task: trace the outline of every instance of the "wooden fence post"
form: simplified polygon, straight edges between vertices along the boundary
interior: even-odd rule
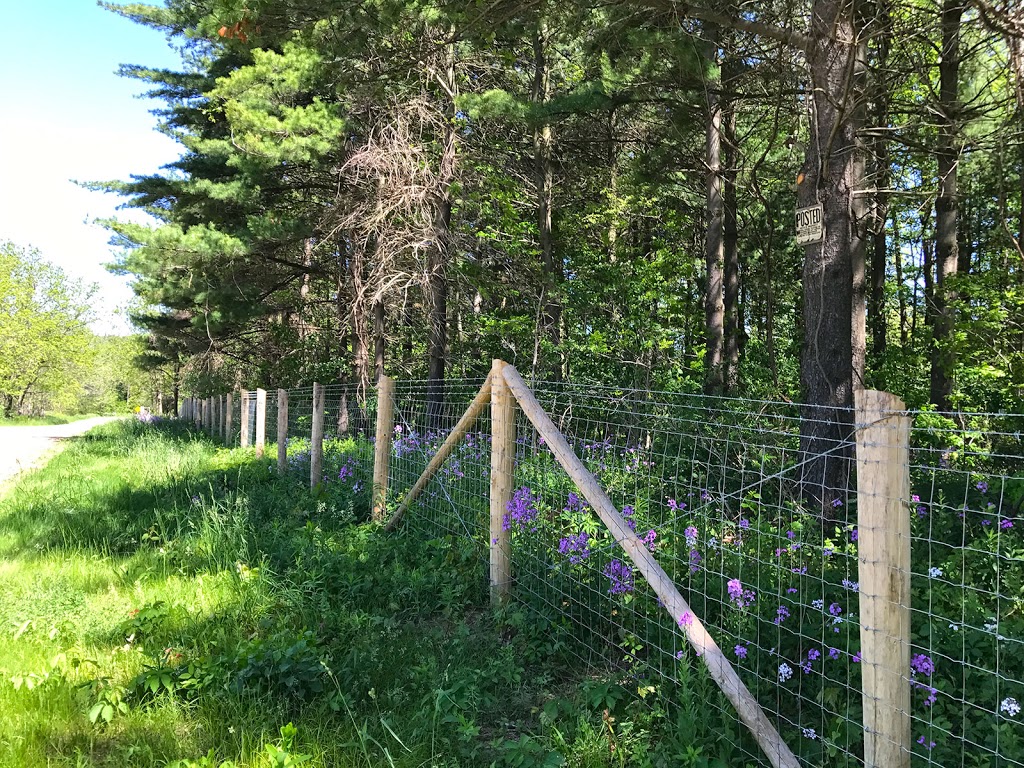
[[[313,383],[313,415],[311,433],[311,453],[310,486],[314,490],[322,481],[323,441],[324,432],[325,400],[325,388],[317,383]]]
[[[240,394],[241,401],[240,414],[240,447],[245,448],[250,445],[249,422],[248,416],[250,397],[248,390],[242,390]]]
[[[494,359],[491,374],[491,428],[492,432],[490,482],[490,592],[492,605],[497,606],[504,602],[510,594],[511,582],[511,558],[510,531],[505,527],[504,522],[512,496],[513,475],[516,443],[515,402],[503,375],[504,362]]]
[[[869,390],[856,391],[857,521],[862,690],[866,768],[909,768],[911,763],[910,612],[910,516],[909,439],[911,420],[902,401],[889,393]]]
[[[394,396],[394,382],[392,378],[381,375],[378,385],[378,398],[374,465],[372,514],[375,521],[382,522],[386,512],[386,499],[388,490],[389,466],[393,430],[394,410],[393,400]]]
[[[203,428],[206,433],[211,436],[213,435],[213,398],[210,396],[204,399],[203,408]]]
[[[257,387],[256,394],[255,419],[255,444],[257,457],[263,457],[265,449],[266,421],[266,405],[267,395],[266,390]]]
[[[201,404],[201,399],[197,398],[193,398],[193,424],[198,430],[201,426],[202,415]]]
[[[288,392],[283,389],[278,389],[277,432],[277,453],[278,471],[280,475],[286,475],[288,463],[287,456],[288,434]]]

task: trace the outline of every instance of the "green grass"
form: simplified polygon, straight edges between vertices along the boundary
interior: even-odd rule
[[[559,619],[509,610],[496,615],[487,606],[486,565],[478,547],[461,539],[389,535],[366,521],[367,495],[341,483],[315,497],[295,478],[277,478],[269,460],[238,449],[228,451],[172,423],[151,427],[130,421],[99,427],[0,495],[0,766],[335,766],[480,766],[742,765],[727,751],[737,726],[721,722],[702,701],[718,696],[694,670],[681,704],[659,689],[640,700],[633,682],[584,668],[550,630]],[[335,446],[340,455],[365,456],[352,442]]]

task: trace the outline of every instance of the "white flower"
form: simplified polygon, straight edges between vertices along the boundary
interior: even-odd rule
[[[943,576],[943,573],[941,569],[937,567],[930,567],[927,575],[931,578],[938,578]]]
[[[792,668],[786,663],[782,663],[778,669],[778,678],[780,682],[784,682],[788,680],[792,676],[793,672]]]
[[[1017,700],[1011,697],[1007,697],[1001,702],[1000,711],[1005,713],[1011,717],[1014,717],[1021,712],[1021,707]]]
[[[811,728],[803,728],[802,731],[804,737],[813,740],[817,740],[817,735],[815,729]]]
[[[994,619],[990,619],[990,622],[984,624],[984,629],[989,632],[996,632],[998,628],[998,624]]]
[[[950,623],[948,627],[954,631],[959,631],[960,627],[959,625],[954,623]]]
[[[817,599],[813,601],[811,605],[813,609],[822,610],[824,607],[824,603],[822,599]]]

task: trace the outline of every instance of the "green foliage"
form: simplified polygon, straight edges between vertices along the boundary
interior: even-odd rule
[[[90,318],[89,302],[95,290],[68,277],[61,269],[44,261],[38,252],[27,250],[6,242],[0,244],[0,305],[4,318],[0,332],[0,405],[4,418],[25,411],[42,397],[46,407],[67,408],[76,406],[80,381],[93,358],[92,335],[86,326]]]

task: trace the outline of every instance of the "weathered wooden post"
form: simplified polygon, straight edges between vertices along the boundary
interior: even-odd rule
[[[223,440],[223,396],[218,394],[215,399],[214,425],[215,435]]]
[[[288,465],[287,453],[288,439],[288,426],[289,422],[288,411],[288,391],[279,388],[277,391],[278,399],[277,422],[277,456],[278,470],[279,474],[284,475],[287,473]]]
[[[233,403],[234,397],[232,392],[228,392],[226,396],[224,427],[224,437],[225,443],[229,446],[233,444]]]
[[[372,514],[375,521],[383,522],[386,512],[386,500],[388,489],[389,470],[394,412],[394,380],[386,376],[381,376],[378,385],[378,398],[374,466]]]
[[[201,406],[201,398],[193,398],[193,421],[194,425],[198,430],[201,426],[202,415]]]
[[[211,436],[213,435],[213,398],[209,396],[203,400],[203,428],[206,433]]]
[[[499,605],[509,597],[511,586],[511,559],[510,532],[504,524],[512,494],[513,475],[516,444],[515,407],[514,398],[504,378],[503,371],[506,363],[494,359],[491,372],[491,427],[492,433],[490,483],[490,591],[492,605]]]
[[[311,432],[311,453],[310,486],[314,490],[322,481],[323,442],[325,409],[326,404],[325,389],[321,384],[313,383],[313,414]]]
[[[265,389],[257,388],[256,393],[255,416],[255,439],[256,455],[261,458],[264,454],[265,448],[266,422],[266,404],[267,394]]]
[[[902,401],[889,393],[869,390],[856,391],[857,523],[862,689],[865,743],[865,768],[909,768],[911,763],[910,612],[910,516],[909,439],[911,420]]]
[[[248,390],[242,390],[240,394],[241,399],[240,416],[240,447],[244,448],[249,447],[250,443],[249,422],[248,416],[250,397]]]

